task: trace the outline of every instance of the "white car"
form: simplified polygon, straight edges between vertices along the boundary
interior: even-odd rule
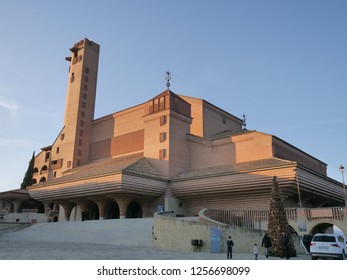
[[[347,256],[347,245],[346,240],[342,236],[334,234],[320,234],[313,235],[310,245],[310,249],[311,259],[315,260],[318,258],[334,258],[342,260]]]

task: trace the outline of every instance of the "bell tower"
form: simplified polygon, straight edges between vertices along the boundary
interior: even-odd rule
[[[98,66],[99,54],[100,46],[89,39],[83,39],[77,43],[70,49],[71,55],[65,59],[70,62],[65,111],[64,122],[64,127],[60,135],[60,139],[63,140],[62,151],[66,165],[64,169],[69,169],[87,163],[89,159],[89,148],[92,122],[94,118],[94,114],[96,93]]]

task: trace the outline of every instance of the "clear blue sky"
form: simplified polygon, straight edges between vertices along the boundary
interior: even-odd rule
[[[328,164],[328,175],[341,182],[341,173],[337,170],[340,164],[347,165],[347,93],[347,1],[293,0],[288,1],[228,0],[181,0],[161,1],[157,0],[73,1],[14,1],[0,1],[0,116],[1,120],[0,141],[0,191],[19,188],[33,151],[39,153],[41,147],[52,144],[62,127],[68,74],[68,63],[64,58],[70,54],[69,49],[76,42],[85,37],[90,38],[101,45],[96,111],[96,118],[145,102],[165,89],[165,70],[172,71],[171,89],[176,93],[202,98],[241,118],[243,113],[247,114],[247,128],[275,135]]]

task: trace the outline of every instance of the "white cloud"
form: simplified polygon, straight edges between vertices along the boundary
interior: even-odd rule
[[[12,118],[14,118],[18,109],[18,106],[15,100],[5,97],[4,95],[10,94],[12,90],[9,88],[2,88],[4,89],[0,89],[0,107],[4,108],[8,111],[9,111]]]

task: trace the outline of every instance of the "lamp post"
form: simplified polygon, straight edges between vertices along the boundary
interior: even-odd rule
[[[344,196],[345,208],[346,206],[346,190],[344,178],[344,171],[345,169],[343,165],[340,165],[339,170],[341,172],[342,176],[343,188],[344,192]]]

